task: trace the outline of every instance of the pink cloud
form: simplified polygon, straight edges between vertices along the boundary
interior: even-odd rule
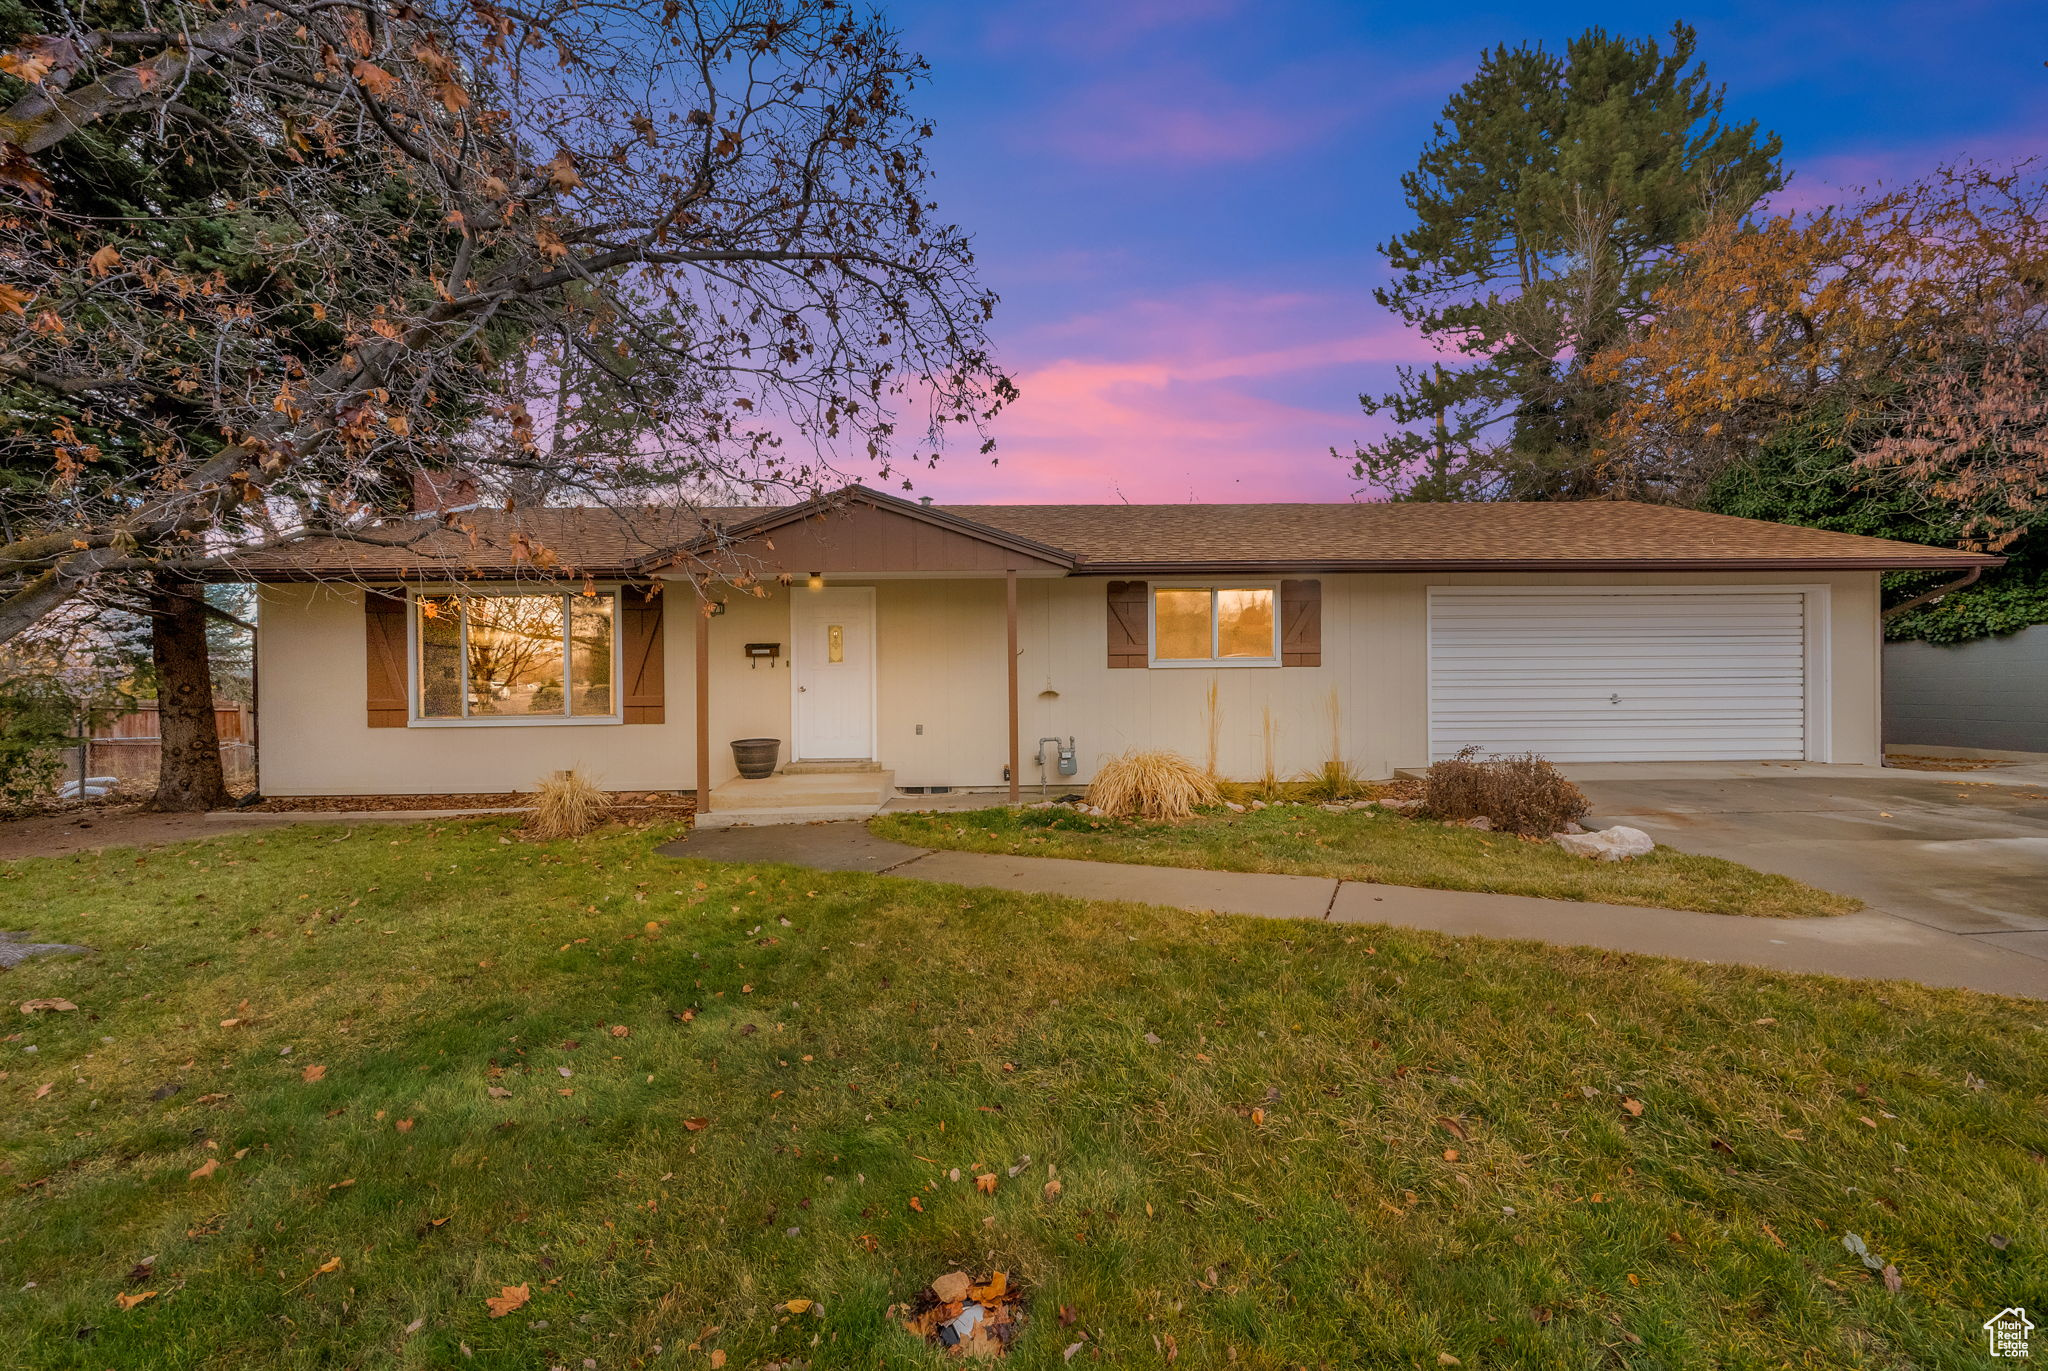
[[[1356,484],[1330,452],[1374,431],[1354,399],[1393,363],[1432,360],[1434,351],[1365,298],[1335,295],[1261,294],[1210,288],[1062,321],[1024,337],[1010,359],[1024,398],[998,419],[996,465],[960,453],[917,478],[917,490],[946,502],[1133,502],[1340,500],[1351,496]]]
[[[1773,213],[1799,214],[1836,204],[1851,202],[1925,176],[1941,166],[1966,161],[2005,166],[2021,160],[2048,158],[2048,105],[2011,128],[1960,140],[1901,142],[1844,151],[1807,159],[1797,165],[1792,183],[1767,202]]]

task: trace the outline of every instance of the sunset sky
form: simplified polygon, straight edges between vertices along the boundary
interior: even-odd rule
[[[915,488],[944,502],[1340,500],[1356,485],[1329,452],[1371,432],[1355,395],[1388,385],[1394,363],[1433,357],[1371,299],[1385,272],[1374,245],[1408,225],[1397,177],[1411,167],[1441,105],[1491,44],[1539,40],[1554,50],[1589,24],[1637,36],[1692,22],[1708,72],[1727,87],[1727,113],[1783,135],[1796,205],[1827,203],[1843,189],[1905,178],[1958,155],[2003,160],[2048,152],[2048,5],[2036,0],[1901,4],[1870,0],[1710,4],[1396,4],[1373,0],[885,0],[886,11],[935,68],[919,106],[936,120],[937,196],[944,215],[974,232],[984,279],[1003,296],[994,336],[1025,397],[997,423],[997,465],[961,448]]]

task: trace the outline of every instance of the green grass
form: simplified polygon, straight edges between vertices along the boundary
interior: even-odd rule
[[[1205,812],[1183,825],[1092,818],[1064,808],[890,813],[871,820],[870,828],[881,837],[925,847],[1236,871],[1301,874],[1400,885],[1771,917],[1829,916],[1860,909],[1861,901],[1722,859],[1659,848],[1648,856],[1610,864],[1570,855],[1550,843],[1459,828],[1374,809],[1331,814],[1315,807],[1289,806],[1244,813]]]
[[[884,1313],[944,1269],[1002,1267],[1028,1284],[1037,1313],[1011,1359],[1018,1366],[1105,1365],[1202,1367],[1463,1366],[1978,1366],[1977,1322],[2048,1293],[2048,1058],[2043,1005],[1901,985],[1864,985],[1369,927],[1223,918],[801,870],[668,861],[644,831],[536,847],[483,822],[431,829],[301,827],[180,847],[0,865],[7,925],[101,948],[93,958],[33,961],[4,977],[16,1000],[62,995],[77,1012],[12,1018],[4,1051],[0,1308],[10,1368],[708,1367],[715,1348],[732,1368],[936,1366]],[[1896,1295],[1842,1247],[1852,1231],[1903,1277]],[[531,1303],[493,1320],[484,1300],[523,1283]],[[970,1177],[1033,1158],[986,1197]],[[124,1313],[117,1292],[159,1292]]]

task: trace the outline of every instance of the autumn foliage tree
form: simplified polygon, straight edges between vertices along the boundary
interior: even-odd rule
[[[1605,477],[1617,492],[1651,498],[1690,499],[1789,427],[1824,419],[1851,467],[1873,487],[1920,501],[1962,546],[1993,551],[2008,549],[2048,509],[2048,182],[2033,170],[1964,166],[1846,207],[1755,222],[1721,221],[1684,252],[1684,269],[1657,291],[1654,313],[1625,344],[1598,359],[1596,376],[1624,396],[1602,441]]]
[[[38,4],[7,10],[14,41],[0,67],[0,371],[10,422],[0,434],[0,642],[78,594],[116,578],[231,571],[237,552],[319,533],[389,542],[418,534],[382,523],[409,472],[462,467],[592,499],[626,485],[644,499],[651,469],[682,490],[708,478],[815,488],[856,462],[882,473],[938,455],[950,430],[979,431],[1012,391],[991,360],[984,331],[994,300],[976,283],[966,235],[934,216],[923,149],[932,131],[908,103],[925,69],[884,22],[828,0],[586,0],[519,9],[484,0],[301,5],[280,1]],[[601,452],[580,446],[569,471],[536,430],[536,409],[560,402],[559,367],[530,365],[536,353],[574,363],[580,393],[636,420]],[[115,194],[121,166],[155,171]]]

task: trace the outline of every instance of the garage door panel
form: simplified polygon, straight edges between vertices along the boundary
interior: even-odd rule
[[[1595,590],[1512,595],[1432,593],[1430,609],[1431,755],[1445,757],[1468,745],[1496,753],[1535,751],[1559,761],[1790,759],[1806,756],[1805,603],[1799,592],[1616,595]]]

